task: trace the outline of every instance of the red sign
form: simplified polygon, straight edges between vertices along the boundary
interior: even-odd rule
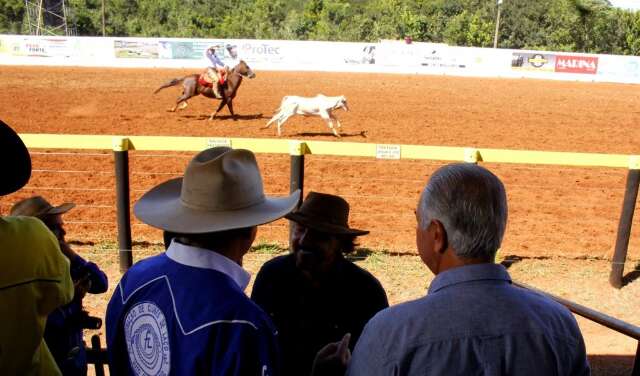
[[[568,73],[596,74],[598,65],[598,57],[579,56],[557,55],[556,58],[555,72]]]

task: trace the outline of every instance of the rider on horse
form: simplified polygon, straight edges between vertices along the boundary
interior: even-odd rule
[[[206,72],[201,77],[206,83],[211,85],[214,95],[218,98],[223,98],[218,88],[225,83],[228,72],[236,66],[239,61],[236,47],[235,45],[227,44],[226,48],[230,56],[223,62],[215,52],[216,46],[209,47],[206,51],[206,57],[211,61],[212,66],[207,68]]]

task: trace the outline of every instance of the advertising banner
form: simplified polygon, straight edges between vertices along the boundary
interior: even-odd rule
[[[553,72],[556,68],[556,55],[548,53],[532,52],[512,52],[511,66],[513,70],[542,71],[540,72]]]
[[[42,57],[69,57],[74,55],[74,50],[73,45],[68,38],[62,37],[44,37],[46,38],[30,37],[27,36],[9,39],[4,39],[7,44],[5,47],[8,52],[15,56]]]
[[[121,40],[117,39],[113,41],[115,57],[120,58],[129,58],[152,59],[157,59],[159,56],[159,49],[158,42],[152,40],[148,41],[142,40]]]
[[[569,73],[592,74],[596,74],[598,67],[598,57],[586,56],[564,55],[557,55],[555,67],[555,71],[561,73]]]

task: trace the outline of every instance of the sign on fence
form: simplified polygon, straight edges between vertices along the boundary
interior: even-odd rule
[[[401,145],[393,145],[377,144],[376,147],[376,158],[379,159],[400,160],[401,156]]]

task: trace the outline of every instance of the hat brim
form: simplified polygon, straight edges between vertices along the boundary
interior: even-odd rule
[[[216,211],[198,210],[186,207],[181,202],[180,195],[183,178],[176,178],[163,183],[153,188],[142,196],[134,206],[134,213],[138,219],[151,226],[171,232],[186,234],[194,234],[216,232],[255,226],[271,222],[283,217],[294,209],[299,202],[300,194],[299,190],[286,197],[278,198],[266,197],[262,203],[236,210],[222,211]]]
[[[53,207],[46,212],[45,214],[50,215],[56,215],[63,214],[69,211],[75,207],[77,205],[74,203],[64,203],[58,206],[54,207]]]
[[[4,167],[3,177],[0,181],[0,196],[11,194],[24,186],[30,178],[32,168],[30,155],[24,143],[13,129],[10,128],[7,124],[0,120],[0,138],[1,142],[0,153],[0,158],[5,161],[12,161]]]
[[[284,217],[295,222],[316,230],[328,233],[342,235],[350,235],[359,236],[366,235],[370,233],[369,231],[345,227],[339,225],[335,225],[327,223],[319,223],[308,217],[303,214],[294,212],[287,215]]]

